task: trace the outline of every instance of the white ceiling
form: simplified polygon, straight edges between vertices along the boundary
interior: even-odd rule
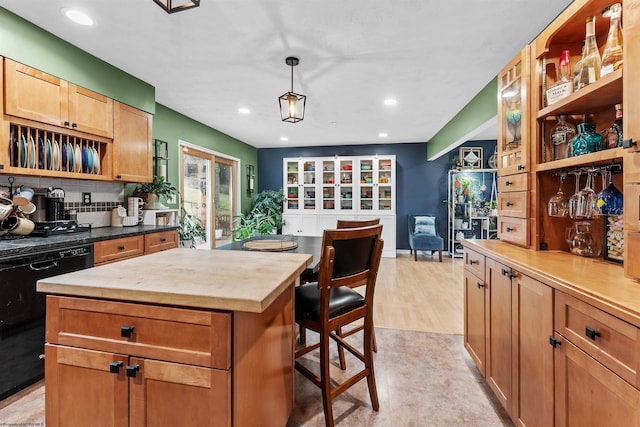
[[[200,7],[168,15],[151,0],[3,0],[1,6],[88,52],[155,86],[157,102],[256,147],[329,145],[416,142],[428,141],[491,80],[505,64],[509,61],[569,4],[571,0],[203,0]],[[281,122],[277,98],[290,89],[290,68],[284,63],[287,56],[299,56],[301,64],[294,68],[294,91],[308,95],[305,121],[295,124]],[[92,28],[70,23],[60,11],[67,7],[80,8],[96,21]],[[497,126],[483,131],[473,139],[496,139]],[[385,98],[397,98],[397,105],[389,107],[382,104]],[[238,107],[250,108],[250,115],[238,114]],[[379,132],[387,132],[387,138],[379,138]]]

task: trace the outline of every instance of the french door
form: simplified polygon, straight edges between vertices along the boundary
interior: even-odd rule
[[[210,249],[216,246],[230,241],[231,236],[232,220],[235,213],[235,203],[237,160],[221,157],[205,149],[201,149],[181,142],[179,147],[181,171],[180,176],[180,206],[182,215],[190,215],[199,220],[206,231],[206,242],[196,242],[196,248],[203,249]]]

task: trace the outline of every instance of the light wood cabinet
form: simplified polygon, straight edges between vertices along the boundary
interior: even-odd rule
[[[175,230],[146,234],[144,236],[144,250],[145,254],[149,254],[169,249],[178,247],[178,232],[179,231]]]
[[[140,236],[134,236],[107,240],[99,241],[94,243],[94,265],[100,265],[142,255],[144,252],[144,238],[141,234]]]
[[[113,136],[113,99],[75,85],[26,65],[4,58],[5,86],[5,114],[39,122],[67,128],[91,134],[109,138]]]
[[[47,304],[46,385],[48,398],[46,405],[47,426],[79,426],[95,424],[97,415],[105,426],[169,426],[180,425],[231,426],[231,395],[230,348],[231,314],[227,313],[111,302],[88,299],[48,296]]]
[[[487,305],[486,298],[487,294],[484,279],[484,269],[480,277],[472,270],[468,268],[465,263],[464,278],[464,345],[472,359],[484,377],[486,374],[486,320],[487,318],[486,313]]]
[[[151,182],[153,178],[152,167],[152,116],[148,113],[115,101],[114,110],[114,130],[113,149],[114,153],[113,168],[113,175],[115,180],[130,182]]]

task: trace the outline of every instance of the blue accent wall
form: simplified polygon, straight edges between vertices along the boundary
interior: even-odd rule
[[[407,143],[403,144],[384,144],[280,148],[258,149],[258,191],[281,189],[283,182],[283,158],[298,157],[354,156],[381,155],[396,155],[396,190],[397,194],[396,205],[396,249],[409,249],[407,231],[407,215],[414,213],[433,213],[437,215],[438,230],[441,236],[447,237],[447,207],[443,200],[447,200],[447,172],[451,167],[452,159],[458,155],[458,148],[433,161],[427,161],[427,143]],[[461,147],[483,147],[483,166],[488,169],[487,161],[494,152],[496,141],[472,141],[465,143]]]

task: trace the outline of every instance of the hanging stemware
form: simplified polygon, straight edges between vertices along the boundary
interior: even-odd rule
[[[623,213],[623,194],[615,187],[613,177],[613,171],[610,170],[607,175],[609,179],[609,184],[605,189],[604,182],[605,173],[603,173],[603,188],[597,197],[597,204],[600,214],[605,215],[618,215]]]
[[[575,193],[570,197],[568,202],[569,208],[569,216],[573,219],[577,219],[578,208],[578,204],[580,196],[580,181],[581,171],[577,170],[569,173],[575,176]]]
[[[560,174],[560,185],[558,190],[556,194],[551,197],[548,203],[548,215],[554,217],[566,217],[568,213],[568,201],[562,190],[563,183],[566,176],[566,174]]]

